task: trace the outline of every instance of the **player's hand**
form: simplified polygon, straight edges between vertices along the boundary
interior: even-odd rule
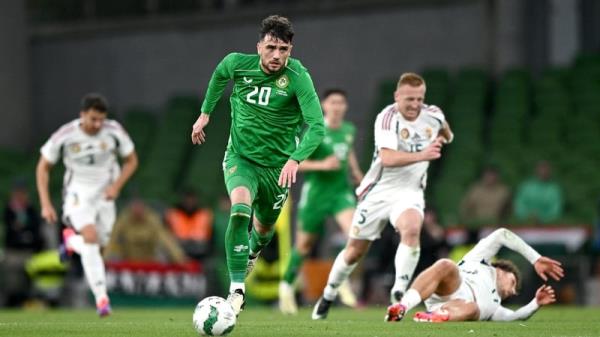
[[[332,155],[327,157],[321,162],[323,171],[331,171],[336,170],[340,168],[340,162],[338,158],[334,155]]]
[[[120,193],[120,189],[116,186],[113,184],[112,184],[105,189],[105,198],[108,200],[115,200],[118,196]]]
[[[209,119],[210,119],[209,115],[204,113],[201,113],[197,120],[193,125],[191,136],[192,142],[194,144],[203,144],[206,140],[206,136],[204,131],[204,127],[209,123]]]
[[[49,205],[42,205],[41,214],[42,218],[48,223],[50,224],[54,224],[56,223],[58,219],[57,214],[52,204],[47,204]]]
[[[442,143],[438,138],[432,143],[422,151],[420,153],[422,158],[421,161],[428,161],[437,159],[441,157],[441,151]]]
[[[536,292],[535,298],[538,305],[542,306],[550,304],[555,302],[556,298],[554,289],[550,286],[544,285],[542,285]]]
[[[296,160],[289,159],[284,166],[281,171],[278,181],[279,186],[284,187],[290,188],[292,184],[296,182],[296,177],[298,169],[299,164]]]
[[[564,277],[564,271],[562,267],[560,262],[547,257],[541,256],[534,264],[534,268],[536,272],[544,281],[548,281],[548,276],[557,281]]]

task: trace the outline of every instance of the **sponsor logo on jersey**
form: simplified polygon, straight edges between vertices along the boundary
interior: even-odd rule
[[[281,89],[285,89],[289,84],[289,78],[284,74],[277,79],[275,83],[277,87]]]
[[[407,128],[403,128],[400,133],[401,137],[404,139],[408,139],[409,135],[410,134],[408,129]]]
[[[228,170],[228,174],[230,175],[236,172],[237,168],[237,165],[232,167]]]
[[[359,234],[360,232],[360,228],[356,226],[353,226],[352,229],[353,236],[354,234],[355,236]]]
[[[102,151],[106,151],[108,147],[108,144],[106,142],[102,141],[100,145],[100,147]]]
[[[243,81],[247,84],[248,84],[252,83],[253,79],[248,79],[248,78],[244,76],[243,79]]]
[[[69,145],[69,151],[73,153],[79,153],[81,150],[81,148],[80,144],[76,143],[74,143]]]

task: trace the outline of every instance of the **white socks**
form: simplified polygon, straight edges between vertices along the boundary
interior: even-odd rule
[[[338,288],[350,275],[357,265],[357,263],[352,265],[348,265],[345,260],[344,257],[345,250],[342,250],[336,258],[332,268],[329,274],[327,285],[324,290],[323,296],[326,300],[331,301],[335,300],[337,296],[338,292]]]
[[[411,288],[405,293],[400,302],[400,303],[406,307],[406,311],[408,311],[412,309],[418,305],[422,300],[419,293],[415,289]]]
[[[80,255],[83,268],[89,285],[95,297],[97,302],[103,298],[107,297],[106,280],[105,266],[100,253],[100,248],[98,244],[94,244],[82,243]],[[75,237],[69,241],[74,241]],[[73,245],[74,250],[76,249]]]
[[[420,247],[410,247],[400,242],[395,255],[395,282],[392,288],[392,293],[396,291],[406,292],[409,284],[412,278],[420,257]]]
[[[77,235],[73,235],[69,237],[67,242],[66,243],[67,247],[71,249],[76,253],[80,255],[81,255],[84,245],[84,240],[82,236],[78,234]]]
[[[230,285],[229,292],[232,293],[236,290],[239,289],[241,289],[245,294],[245,283],[243,282],[231,282]]]

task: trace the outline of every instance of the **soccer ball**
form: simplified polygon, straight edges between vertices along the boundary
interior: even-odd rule
[[[224,336],[230,333],[236,325],[236,316],[232,307],[225,299],[217,296],[212,296],[204,299],[197,304],[193,316],[193,323],[195,328],[201,335],[208,336]]]

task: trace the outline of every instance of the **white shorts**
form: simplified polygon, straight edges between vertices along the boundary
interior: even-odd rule
[[[416,209],[420,214],[423,219],[425,203],[422,190],[401,190],[394,193],[386,193],[370,194],[364,199],[358,203],[353,218],[349,238],[373,241],[379,238],[384,227],[388,222],[394,225],[401,214],[408,209]]]
[[[65,193],[63,205],[63,220],[65,224],[71,226],[78,232],[87,225],[94,225],[97,231],[99,243],[102,247],[108,243],[116,217],[116,209],[114,201],[105,199],[102,189],[95,189],[84,186],[69,186]]]
[[[450,295],[445,296],[441,296],[434,294],[432,295],[424,301],[427,311],[431,312],[440,310],[444,304],[452,300],[463,300],[467,302],[475,302],[473,291],[465,281],[465,279],[461,277],[461,282],[458,289]]]

